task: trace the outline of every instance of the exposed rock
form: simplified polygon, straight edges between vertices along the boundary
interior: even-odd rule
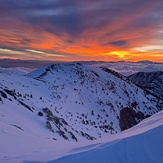
[[[43,116],[43,113],[42,112],[38,112],[38,116]]]
[[[145,117],[143,113],[139,111],[137,112],[131,108],[127,107],[123,109],[120,111],[120,119],[119,123],[121,130],[122,131],[130,128],[137,124],[138,122],[142,121]]]
[[[7,97],[7,96],[4,92],[0,90],[1,96],[6,99]]]

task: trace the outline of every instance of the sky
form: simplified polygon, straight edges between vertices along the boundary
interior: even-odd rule
[[[52,60],[75,61],[80,60],[115,61],[123,60],[126,61],[132,61],[147,60],[163,62],[163,0],[84,0],[0,0],[0,58],[22,59],[35,60]]]

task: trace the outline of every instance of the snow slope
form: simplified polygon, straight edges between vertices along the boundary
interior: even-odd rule
[[[146,162],[151,163],[162,163],[163,161],[163,136],[162,138],[163,130],[163,112],[161,112],[156,115],[150,118],[145,120],[133,128],[109,138],[104,139],[99,141],[99,144],[94,144],[94,147],[92,144],[92,149],[86,149],[90,146],[82,147],[75,149],[71,150],[75,153],[76,150],[77,154],[71,154],[69,155],[56,160],[51,161],[47,161],[47,163],[77,163],[75,162],[82,163],[91,163],[89,162],[98,163],[100,162],[105,163],[111,162],[116,163],[142,163]]]
[[[89,141],[105,137],[108,137],[121,131],[119,124],[120,114],[121,110],[126,107],[130,107],[136,112],[142,112],[145,116],[152,115],[159,111],[163,108],[163,101],[140,88],[121,75],[113,71],[103,68],[82,65],[77,63],[67,63],[63,64],[55,64],[46,66],[32,72],[25,76],[13,74],[0,73],[0,145],[0,162],[19,162],[23,160],[40,160],[44,161],[56,159],[67,154],[72,149],[85,145],[93,144]],[[139,123],[139,119],[135,120]]]
[[[19,162],[28,163],[61,163],[92,162],[97,163],[101,162],[103,163],[107,162],[122,163],[135,163],[139,162],[142,163],[146,162],[151,163],[163,163],[163,136],[162,138],[163,130],[163,110],[155,115],[141,122],[137,125],[132,128],[122,132],[115,135],[107,136],[104,138],[90,142],[86,141],[80,142],[78,143],[65,141],[65,140],[57,142],[50,139],[46,139],[39,137],[35,135],[24,133],[20,130],[10,125],[6,125],[0,121],[0,137],[1,143],[0,162],[5,163],[21,163]]]

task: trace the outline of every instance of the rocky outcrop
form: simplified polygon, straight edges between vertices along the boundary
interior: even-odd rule
[[[137,124],[138,124],[138,122],[142,121],[145,117],[143,113],[139,111],[137,112],[131,108],[129,107],[127,107],[123,109],[120,111],[120,119],[119,123],[121,130],[122,131],[130,128]]]

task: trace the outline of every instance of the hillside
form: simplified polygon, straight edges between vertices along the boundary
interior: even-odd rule
[[[152,115],[161,110],[163,105],[163,101],[159,99],[138,87],[121,75],[111,70],[103,68],[97,68],[76,63],[65,63],[63,64],[55,64],[46,66],[32,72],[25,76],[1,73],[0,78],[0,98],[1,108],[0,116],[3,123],[10,125],[24,132],[27,132],[35,134],[41,137],[47,137],[54,140],[65,140],[78,142],[82,140],[94,140],[103,136],[120,132],[120,131],[131,127],[135,125],[143,119]]]
[[[67,154],[67,156],[62,157],[56,160],[47,161],[47,163],[77,163],[75,162],[82,163],[91,163],[89,162],[98,163],[100,162],[105,163],[111,162],[116,163],[127,163],[125,162],[132,163],[142,163],[146,162],[151,163],[157,162],[155,163],[162,163],[163,161],[163,139],[161,135],[163,134],[163,112],[160,112],[160,113],[153,116],[146,120],[145,120],[138,125],[126,131],[116,135],[113,137],[112,135],[110,138],[106,138],[87,146],[81,147],[71,150],[71,153]]]
[[[104,137],[104,138],[93,141],[83,141],[78,143],[66,141],[54,141],[54,140],[41,137],[36,134],[24,132],[11,125],[8,125],[0,121],[0,133],[1,147],[0,158],[0,162],[7,163],[43,163],[61,163],[86,162],[101,162],[105,163],[109,162],[120,163],[133,162],[131,163],[143,162],[154,163],[152,162],[163,163],[163,136],[162,138],[163,130],[163,110],[155,115],[148,118],[132,128],[117,134]]]
[[[159,97],[163,99],[163,71],[158,71],[154,72],[139,72],[132,75],[128,76],[128,80],[129,79],[135,83],[136,84],[142,87]]]

